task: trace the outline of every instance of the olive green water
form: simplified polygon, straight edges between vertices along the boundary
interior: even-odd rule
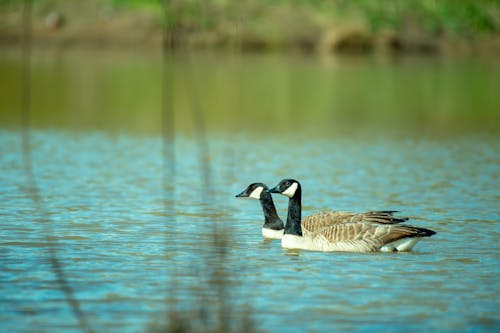
[[[300,134],[305,132],[325,135],[348,134],[354,131],[385,131],[437,135],[484,131],[497,133],[499,117],[497,88],[500,65],[496,59],[419,57],[369,58],[361,57],[329,58],[275,55],[232,55],[216,53],[185,54],[169,57],[164,64],[160,55],[90,51],[45,52],[35,51],[32,57],[32,122],[40,127],[86,130],[97,129],[152,134],[161,133],[161,112],[163,99],[172,96],[172,106],[175,110],[175,124],[178,132],[188,133],[196,129],[193,125],[193,112],[204,114],[205,125],[209,130],[278,134],[289,133]],[[0,120],[7,125],[18,124],[21,94],[20,52],[9,51],[2,54],[0,89],[4,97],[0,101]]]
[[[490,59],[395,58],[326,58],[273,55],[228,55],[209,53],[168,58],[165,64],[159,55],[78,51],[55,53],[35,51],[32,58],[31,117],[32,130],[28,133],[34,174],[42,199],[41,211],[34,204],[23,162],[21,133],[21,62],[14,51],[0,54],[0,267],[0,331],[79,331],[79,326],[62,294],[50,265],[47,239],[57,242],[57,254],[92,329],[105,332],[143,331],[165,322],[165,312],[174,304],[196,324],[204,324],[200,309],[217,309],[223,297],[228,317],[237,322],[249,315],[258,330],[275,332],[359,331],[363,332],[440,331],[492,332],[500,329],[498,316],[500,209],[499,76],[499,63]],[[302,180],[304,214],[329,209],[352,211],[394,209],[412,218],[410,223],[437,231],[436,236],[421,241],[410,254],[369,254],[290,252],[281,249],[279,241],[264,241],[259,234],[263,218],[258,202],[233,198],[251,182],[262,181],[271,186],[287,176]],[[166,144],[161,135],[166,106],[174,109],[175,133]],[[217,261],[212,236],[227,233],[223,261]],[[224,273],[225,288],[221,291],[213,281],[217,264]],[[280,215],[286,217],[286,199],[275,197]]]

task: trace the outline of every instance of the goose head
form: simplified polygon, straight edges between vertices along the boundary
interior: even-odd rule
[[[267,192],[268,188],[265,184],[261,183],[253,183],[249,185],[248,186],[248,187],[240,193],[235,196],[236,197],[246,197],[255,199],[260,200],[263,193]]]
[[[274,188],[268,190],[267,192],[272,193],[278,193],[288,197],[288,198],[292,198],[294,197],[296,193],[300,193],[301,192],[296,190],[300,189],[300,183],[297,181],[293,179],[283,179]]]

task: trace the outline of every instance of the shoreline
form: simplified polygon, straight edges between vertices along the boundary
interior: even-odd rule
[[[238,15],[244,15],[240,21],[223,11],[211,13],[210,8],[194,17],[190,17],[181,9],[172,9],[175,25],[162,16],[161,6],[137,7],[111,6],[102,0],[94,0],[78,6],[56,1],[54,5],[33,5],[31,43],[36,48],[95,48],[160,50],[166,44],[189,50],[214,49],[248,52],[299,52],[309,54],[375,54],[468,55],[500,55],[500,35],[494,31],[489,33],[478,31],[463,35],[450,31],[431,33],[425,29],[424,23],[412,18],[401,18],[400,28],[387,24],[375,30],[359,12],[351,11],[343,17],[341,11],[320,16],[315,9],[289,7],[282,5],[263,14],[254,8],[238,8]],[[22,43],[23,33],[22,5],[0,6],[0,47],[17,46]],[[174,41],[164,42],[166,34],[163,27],[170,25]]]
[[[337,55],[371,55],[375,54],[402,55],[440,55],[444,56],[453,55],[473,56],[478,55],[495,56],[500,54],[500,37],[494,36],[488,36],[467,39],[463,38],[441,38],[437,39],[421,38],[408,38],[389,31],[381,33],[373,33],[367,30],[358,28],[340,28],[326,31],[316,38],[304,39],[290,39],[278,42],[253,36],[246,36],[233,40],[228,40],[224,36],[206,32],[189,34],[183,38],[177,38],[176,47],[189,50],[199,50],[210,49],[252,53],[267,52],[298,52],[306,54]],[[36,48],[59,49],[83,48],[94,49],[127,49],[131,50],[140,48],[146,51],[160,51],[164,44],[163,32],[160,27],[142,30],[131,28],[118,31],[105,27],[90,30],[82,29],[68,29],[68,31],[52,31],[48,29],[33,30],[31,37],[32,46]],[[23,36],[22,28],[5,30],[0,29],[0,47],[17,47],[22,44]]]

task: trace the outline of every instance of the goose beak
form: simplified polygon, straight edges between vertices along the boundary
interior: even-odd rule
[[[234,196],[237,197],[248,197],[248,195],[245,190],[240,193]]]
[[[266,190],[266,192],[271,193],[282,193],[278,190],[278,186],[276,186],[270,189]]]

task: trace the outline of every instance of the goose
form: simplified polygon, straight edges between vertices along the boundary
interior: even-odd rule
[[[409,218],[397,218],[392,215],[398,211],[373,211],[362,213],[358,213],[331,211],[328,211],[306,216],[301,220],[301,227],[304,235],[307,236],[316,232],[320,229],[329,225],[338,223],[355,222],[369,222],[385,224],[394,224],[404,222]],[[251,183],[247,188],[235,196],[237,197],[246,197],[256,199],[260,201],[263,211],[265,220],[262,229],[262,235],[264,238],[277,239],[281,239],[284,232],[284,224],[278,215],[271,195],[268,191],[268,187],[263,183]]]
[[[328,252],[337,251],[357,252],[396,251],[410,251],[418,241],[425,237],[430,237],[436,233],[432,230],[405,225],[397,224],[404,221],[395,220],[384,223],[379,221],[361,220],[353,220],[348,222],[332,224],[324,227],[311,234],[303,234],[301,224],[301,197],[302,191],[300,183],[293,179],[285,179],[273,188],[266,191],[270,193],[277,193],[287,196],[289,200],[288,214],[284,232],[281,240],[283,248],[292,249],[299,249]],[[390,215],[395,211],[382,211]]]
[[[240,193],[235,196],[238,197],[246,197],[256,199],[260,201],[263,210],[264,216],[264,223],[262,227],[262,235],[264,238],[275,239],[281,239],[284,231],[284,223],[279,217],[276,210],[271,194],[267,192],[268,188],[264,183],[252,183],[244,190]]]

